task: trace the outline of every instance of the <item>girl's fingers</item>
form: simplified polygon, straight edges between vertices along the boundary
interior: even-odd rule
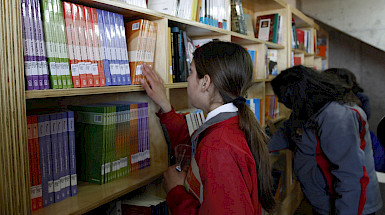
[[[140,82],[142,86],[145,90],[147,94],[151,93],[151,89],[152,91],[151,87],[150,87],[145,79],[140,79]]]

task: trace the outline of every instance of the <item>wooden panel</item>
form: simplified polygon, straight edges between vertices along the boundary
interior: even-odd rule
[[[191,106],[188,101],[187,90],[187,88],[176,88],[174,89],[170,89],[170,104],[174,106],[175,110],[180,110],[190,108]]]
[[[1,140],[0,149],[0,171],[2,175],[0,178],[0,214],[30,214],[31,210],[31,205],[29,183],[27,137],[24,92],[24,78],[21,17],[20,4],[20,0],[9,1],[7,0],[1,0],[0,3],[0,67],[1,72],[0,77],[0,94],[1,98],[0,111],[0,136]]]
[[[82,214],[100,206],[113,200],[147,184],[153,181],[157,178],[161,176],[163,172],[167,170],[167,166],[151,166],[137,172],[103,185],[99,185],[82,182],[78,184],[78,195],[64,200],[34,212],[33,215],[49,215],[53,214],[57,215],[78,214]]]
[[[163,19],[159,20],[155,20],[154,22],[158,24],[157,35],[154,65],[155,70],[159,75],[162,79],[164,83],[168,83],[168,44],[168,20],[166,19]]]

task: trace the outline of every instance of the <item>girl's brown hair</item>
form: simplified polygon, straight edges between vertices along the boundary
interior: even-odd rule
[[[198,79],[203,78],[206,74],[210,76],[211,80],[223,99],[224,103],[228,103],[233,102],[238,109],[239,121],[240,128],[245,134],[246,140],[256,162],[258,178],[258,195],[262,206],[267,212],[272,211],[275,205],[275,200],[272,193],[272,181],[271,168],[269,160],[269,155],[266,144],[268,140],[254,114],[244,101],[239,102],[241,97],[245,97],[247,90],[251,85],[253,70],[253,66],[251,58],[247,51],[239,45],[230,42],[215,41],[205,44],[194,51],[194,60]]]

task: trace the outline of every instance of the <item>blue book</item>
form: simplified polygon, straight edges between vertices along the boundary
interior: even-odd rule
[[[77,183],[76,164],[75,141],[75,134],[74,113],[73,111],[69,111],[67,112],[68,118],[68,126],[67,124],[68,132],[68,138],[69,158],[69,162],[70,184],[71,196],[76,196],[77,194]]]
[[[260,110],[261,112],[260,107],[260,101],[261,103],[260,99],[252,99],[254,100],[255,108],[255,114],[258,121],[258,122],[262,122],[260,120]]]
[[[99,33],[100,40],[101,52],[101,56],[103,64],[105,77],[105,81],[107,86],[111,86],[112,84],[110,67],[109,54],[108,49],[108,45],[106,39],[106,34],[104,26],[103,15],[103,14],[102,10],[98,9],[97,10],[97,16],[99,28],[100,35]]]
[[[63,145],[63,156],[64,166],[64,170],[63,174],[65,179],[65,195],[66,197],[70,197],[71,196],[70,189],[71,191],[70,184],[70,177],[69,168],[70,170],[69,163],[69,151],[68,132],[68,119],[67,112],[62,112],[62,125],[63,131],[62,129]]]
[[[47,144],[45,136],[46,136],[45,129],[46,118],[45,115],[39,115],[38,117],[37,115],[38,125],[38,133],[39,145],[40,165],[41,175],[42,195],[43,207],[45,207],[49,205],[50,204],[49,200],[48,191],[48,187],[47,170],[48,166],[47,165],[47,158],[48,158],[46,149],[46,144]]]
[[[56,113],[49,115],[50,119],[50,123],[51,127],[50,132],[51,141],[52,155],[53,164],[52,166],[53,178],[53,182],[54,202],[58,202],[62,200],[61,195],[61,189],[60,178],[61,174],[60,169],[60,159],[59,155],[60,151],[60,146],[58,140],[58,127],[57,123],[58,121],[57,119],[58,117]]]

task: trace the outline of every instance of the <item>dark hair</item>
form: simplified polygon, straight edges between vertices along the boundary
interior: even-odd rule
[[[280,102],[293,111],[292,113],[295,120],[304,123],[312,116],[317,113],[319,109],[329,102],[334,101],[341,103],[353,103],[357,102],[348,95],[351,90],[347,87],[342,86],[340,81],[332,75],[325,73],[321,73],[305,66],[299,65],[287,69],[283,71],[275,78],[271,82],[272,87]]]
[[[254,114],[245,102],[233,102],[237,98],[246,96],[247,90],[251,85],[253,70],[253,66],[251,58],[247,51],[239,45],[230,42],[214,41],[206,44],[195,50],[194,55],[194,60],[198,79],[203,78],[206,74],[210,76],[211,80],[223,99],[224,103],[232,102],[237,106],[238,110],[240,128],[245,134],[246,140],[256,162],[258,178],[258,196],[262,206],[267,211],[272,211],[275,205],[275,200],[272,193],[272,181],[271,168],[269,160],[269,154],[266,146],[267,142],[267,137],[261,128]]]
[[[356,76],[350,70],[343,68],[330,68],[326,70],[323,72],[330,74],[336,75],[338,78],[342,79],[347,86],[351,88],[354,94],[356,94],[359,92],[364,92],[363,88],[360,87],[356,79]]]

